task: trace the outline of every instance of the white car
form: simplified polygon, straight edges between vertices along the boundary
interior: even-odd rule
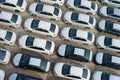
[[[24,23],[24,29],[28,31],[30,31],[41,34],[49,36],[56,37],[58,35],[59,29],[58,25],[57,25],[53,23],[48,22],[41,20],[30,18],[28,18]]]
[[[36,15],[40,17],[47,18],[51,20],[60,20],[62,15],[62,10],[53,6],[48,5],[39,3],[32,3],[29,7],[29,12],[32,16],[36,16]]]
[[[0,80],[4,80],[5,78],[5,71],[0,69]]]
[[[103,36],[98,36],[96,42],[97,47],[101,49],[105,49],[112,50],[118,52],[120,52],[120,40],[115,38]]]
[[[63,6],[65,2],[65,0],[35,0],[37,1],[47,3],[51,4],[55,6]]]
[[[73,28],[67,27],[69,28],[64,28],[61,33],[61,35],[62,39],[67,40],[73,41],[85,44],[92,45],[93,45],[95,39],[95,35],[93,33],[81,30],[74,28]]]
[[[120,0],[100,0],[101,3],[105,5],[111,5],[109,6],[119,7],[120,9]]]
[[[57,51],[59,56],[62,57],[69,58],[74,60],[85,61],[87,62],[92,60],[93,52],[92,50],[87,49],[74,46],[71,45],[61,44],[58,49],[58,51]]]
[[[6,25],[7,26],[16,27],[20,27],[22,20],[21,16],[19,15],[8,12],[4,11],[0,11],[0,24]]]
[[[52,41],[44,39],[31,36],[27,35],[24,35],[20,37],[18,43],[20,48],[21,48],[33,51],[43,53],[49,54],[53,54],[55,47],[55,43]]]
[[[25,68],[31,70],[42,72],[48,72],[50,69],[51,64],[50,61],[47,60],[43,58],[37,57],[35,57],[30,55],[18,53],[14,56],[13,61],[13,63],[15,67]]]
[[[98,24],[98,28],[101,32],[102,31],[115,34],[119,36],[120,34],[120,24],[110,21],[102,20],[101,21],[100,20]]]
[[[104,72],[102,71],[95,71],[93,75],[92,80],[120,80],[120,75],[113,74]]]
[[[17,36],[15,32],[3,29],[0,29],[0,35],[1,33],[0,38],[0,43],[11,45],[14,45],[16,40]]]
[[[115,19],[119,21],[120,21],[120,9],[119,8],[115,8],[106,6],[102,6],[99,11],[99,14],[103,17],[107,17]]]
[[[8,50],[1,48],[0,49],[0,63],[3,64],[8,64],[8,63],[10,59],[11,54]]]
[[[64,15],[63,20],[66,24],[70,24],[71,26],[71,24],[76,25],[81,27],[94,29],[94,28],[96,24],[96,19],[94,17],[84,14],[72,12],[66,12]]]
[[[89,80],[90,78],[91,72],[88,68],[84,67],[80,67],[69,64],[67,63],[59,62],[55,64],[53,72],[55,76],[56,76],[69,79],[74,80]]]
[[[27,6],[27,4],[26,0],[0,0],[0,7],[3,8],[16,11],[17,12],[24,12]]]
[[[66,5],[68,9],[73,11],[74,10],[75,10],[86,13],[95,14],[97,13],[98,5],[97,4],[87,0],[68,0],[66,4]]]

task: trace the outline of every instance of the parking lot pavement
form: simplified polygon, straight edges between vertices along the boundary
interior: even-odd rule
[[[65,62],[69,63],[74,64],[85,66],[91,69],[91,70],[93,74],[94,70],[102,70],[115,73],[120,74],[120,70],[116,70],[111,68],[100,66],[95,65],[92,60],[92,62],[86,62],[76,61],[71,59],[67,59],[59,57],[58,57],[57,53],[57,49],[60,44],[64,43],[68,44],[72,44],[72,45],[85,48],[90,49],[94,51],[94,55],[97,51],[108,52],[112,54],[119,55],[120,55],[120,54],[114,52],[103,50],[97,49],[95,45],[91,46],[88,46],[76,43],[75,42],[65,41],[60,38],[60,34],[61,30],[65,27],[68,27],[69,25],[64,24],[62,21],[58,22],[54,21],[51,21],[47,19],[37,17],[33,17],[29,15],[27,11],[29,9],[27,8],[26,12],[22,13],[12,12],[14,11],[4,10],[6,11],[7,11],[21,15],[23,19],[21,27],[17,28],[11,28],[7,26],[1,25],[0,24],[0,28],[8,29],[13,31],[16,32],[17,36],[17,38],[16,45],[12,46],[5,45],[1,44],[0,47],[4,48],[8,50],[12,53],[12,56],[10,61],[9,64],[5,65],[0,65],[0,68],[4,70],[5,70],[6,74],[6,76],[5,80],[8,80],[8,76],[13,72],[16,72],[26,74],[37,77],[43,78],[45,80],[66,80],[68,79],[59,78],[54,76],[52,71],[53,67],[56,62]],[[38,72],[25,69],[17,68],[12,65],[12,60],[15,54],[18,53],[18,52],[32,55],[37,56],[43,57],[51,61],[52,63],[52,65],[50,71],[47,73]],[[18,40],[20,36],[24,35],[25,34],[32,35],[37,37],[53,40],[55,42],[56,46],[56,48],[54,54],[50,55],[47,55],[43,54],[30,51],[26,50],[21,50],[17,45]],[[44,20],[55,23],[59,25],[60,31],[58,37],[54,38],[49,37],[34,33],[28,32],[23,29],[23,24],[25,20],[26,19],[31,17],[33,18],[37,18],[43,20]],[[111,36],[116,38],[120,39],[120,37],[116,37],[116,36],[111,34],[100,32],[95,29],[91,30],[87,29],[86,31],[89,31],[95,33],[96,36],[101,35]],[[28,4],[28,6],[32,3],[37,1],[33,0],[27,0]],[[93,15],[97,18],[97,22],[98,21],[102,19],[98,16],[100,15]],[[69,27],[73,27],[78,28],[84,30],[86,30],[78,26],[73,26],[73,25]],[[66,11],[68,10],[64,7],[62,7],[63,13],[63,15],[65,11]],[[96,1],[99,5],[100,8],[101,4]],[[1,9],[3,10],[5,9]]]

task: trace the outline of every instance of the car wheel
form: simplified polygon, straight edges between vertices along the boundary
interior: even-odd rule
[[[56,4],[52,4],[57,7],[60,5]]]
[[[35,17],[37,15],[34,14],[32,14],[30,15]]]
[[[41,0],[36,0],[37,2],[41,2]]]
[[[87,46],[89,44],[86,43],[84,43],[82,44]]]
[[[15,10],[15,12],[21,12],[19,10]]]
[[[90,12],[86,13],[89,15],[92,15],[92,13]]]
[[[70,11],[74,11],[74,8],[69,8]]]
[[[49,35],[47,35],[47,37],[52,37]]]
[[[56,21],[56,19],[52,18],[49,20]]]
[[[99,47],[101,48],[98,49],[105,49],[103,48]]]
[[[104,6],[105,4],[105,6],[109,4],[107,3],[103,3]]]
[[[62,39],[65,41],[70,41],[67,39]]]
[[[65,24],[70,25],[72,24],[68,22]]]
[[[12,28],[16,28],[14,26],[10,25],[9,27]]]
[[[85,29],[90,29],[90,27],[85,27]]]

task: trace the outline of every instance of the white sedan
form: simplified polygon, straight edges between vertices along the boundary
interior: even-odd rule
[[[8,64],[8,63],[10,59],[11,54],[8,50],[1,48],[0,49],[0,63],[3,64]]]
[[[65,0],[35,0],[37,1],[47,3],[51,4],[55,6],[63,6],[65,2]]]
[[[59,62],[55,64],[53,72],[55,76],[56,76],[69,79],[76,80],[89,80],[90,78],[91,73],[89,69],[85,67],[80,67],[69,64],[67,63]]]
[[[20,48],[21,48],[33,51],[43,53],[49,54],[53,54],[55,47],[55,43],[52,41],[44,39],[31,36],[27,35],[24,35],[20,37],[18,43]]]
[[[0,80],[4,80],[5,78],[5,71],[0,69]]]
[[[100,0],[101,3],[105,5],[108,5],[120,8],[120,0]]]
[[[68,9],[73,11],[74,10],[75,10],[86,13],[95,14],[96,14],[98,9],[98,5],[97,4],[87,0],[68,0],[66,4],[66,5]]]
[[[48,5],[39,3],[32,3],[29,7],[29,13],[33,16],[37,16],[50,19],[51,20],[60,20],[62,15],[62,10],[53,6]]]
[[[0,38],[0,43],[11,45],[14,45],[17,37],[16,33],[15,33],[12,31],[7,30],[3,29],[0,29],[0,35],[1,33]]]
[[[103,36],[98,36],[96,42],[97,47],[102,49],[106,49],[118,52],[120,52],[120,40],[115,38]]]
[[[64,14],[63,21],[67,24],[71,24],[82,27],[87,28],[89,28],[94,29],[94,28],[96,24],[96,19],[93,17],[85,14],[72,12],[67,12]]]
[[[30,18],[28,18],[24,23],[24,29],[28,31],[30,31],[41,34],[49,36],[56,37],[58,35],[59,29],[58,25],[57,25],[53,23],[48,22],[41,20]]]
[[[3,8],[16,11],[17,12],[24,12],[27,6],[27,4],[26,0],[0,0],[0,7]]]
[[[16,27],[14,28],[19,27],[20,27],[22,20],[21,16],[19,15],[8,12],[4,11],[0,11],[0,24],[7,25],[5,26]]]
[[[81,30],[74,28],[69,28],[71,27],[67,28],[64,28],[61,33],[61,35],[62,39],[67,40],[73,41],[85,44],[92,45],[93,45],[95,39],[95,35],[93,33]]]

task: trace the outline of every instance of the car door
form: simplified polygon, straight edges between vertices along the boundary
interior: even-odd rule
[[[78,6],[77,10],[81,11],[82,12],[90,12],[90,9],[88,7],[82,6]]]
[[[34,46],[31,46],[30,48],[31,50],[43,53],[46,51],[42,48]]]
[[[49,33],[47,30],[39,28],[34,29],[35,32],[45,35],[48,35]]]
[[[113,0],[109,3],[112,5],[118,7],[120,7],[120,1],[118,0]]]
[[[12,23],[9,21],[4,19],[0,19],[0,24],[6,25],[10,25]]]
[[[84,27],[85,27],[89,24],[88,23],[78,20],[74,22],[74,24]]]
[[[0,7],[1,6],[3,8],[14,10],[15,10],[16,6],[10,3],[1,3]]]
[[[44,17],[49,18],[49,19],[53,17],[54,16],[50,13],[46,12],[39,12],[38,14],[42,17]]]
[[[77,42],[86,43],[86,40],[82,38],[76,37],[72,39]]]

